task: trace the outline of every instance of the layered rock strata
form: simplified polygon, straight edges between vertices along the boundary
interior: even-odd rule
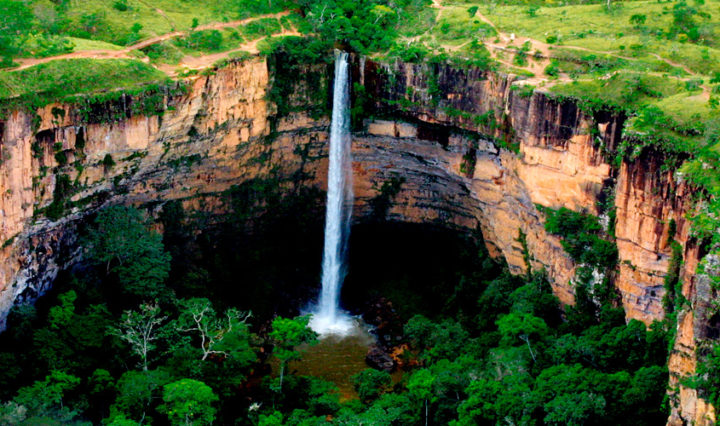
[[[671,385],[679,388],[671,422],[712,419],[713,410],[678,380],[694,372],[697,341],[714,336],[697,332],[708,320],[697,314],[709,290],[694,275],[701,252],[688,231],[689,188],[677,182],[662,166],[662,156],[651,152],[613,168],[607,158],[620,142],[624,116],[585,113],[572,101],[560,101],[538,92],[530,94],[509,77],[475,69],[464,70],[442,65],[381,64],[365,61],[354,69],[354,80],[363,85],[371,101],[366,104],[368,118],[353,136],[353,162],[357,220],[373,214],[372,203],[384,181],[397,177],[404,180],[386,215],[393,220],[427,222],[472,229],[480,227],[491,254],[504,257],[513,272],[546,269],[556,293],[563,303],[574,303],[572,282],[576,265],[564,251],[558,238],[545,232],[543,215],[535,205],[601,214],[598,204],[613,193],[617,216],[614,230],[621,260],[615,283],[628,316],[648,323],[663,316],[664,281],[672,253],[668,237],[671,221],[675,223],[675,239],[683,250],[682,289],[694,309],[680,312],[677,338],[670,363]],[[264,59],[257,58],[233,63],[211,75],[192,80],[187,94],[164,97],[165,113],[159,116],[128,116],[100,123],[82,117],[76,105],[50,105],[32,113],[16,111],[0,122],[0,220],[0,326],[12,304],[42,295],[60,270],[76,261],[82,252],[76,240],[76,224],[103,205],[123,203],[152,206],[180,198],[187,209],[225,212],[222,192],[248,179],[275,177],[285,186],[310,185],[326,188],[328,117],[312,118],[301,112],[279,117],[266,95],[274,80]],[[47,219],[48,208],[60,198],[65,209],[58,220]]]

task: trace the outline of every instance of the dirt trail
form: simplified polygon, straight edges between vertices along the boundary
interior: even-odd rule
[[[185,56],[179,63],[174,65],[166,64],[160,64],[156,66],[159,69],[172,77],[176,76],[179,70],[187,71],[188,70],[199,70],[208,68],[218,61],[229,57],[233,53],[243,51],[253,54],[259,53],[257,45],[268,37],[261,38],[248,42],[232,50],[223,52],[198,56]],[[270,37],[293,36],[298,36],[303,35],[293,28],[292,30],[284,30],[280,33],[274,34]]]
[[[650,54],[658,59],[663,61],[668,64],[674,67],[680,68],[690,75],[695,76],[699,75],[698,74],[685,65],[684,65],[663,57],[655,53],[650,53]]]
[[[154,9],[157,14],[161,15],[170,25],[170,27],[173,31],[176,27],[175,23],[163,10],[159,8],[155,8],[151,5],[146,2],[146,0],[137,0],[141,3],[150,9]]]
[[[528,71],[536,76],[522,81],[526,84],[539,84],[552,85],[573,80],[568,75],[562,74],[551,80],[545,76],[545,68],[550,62],[553,57],[551,51],[555,46],[529,37],[519,36],[501,31],[495,23],[478,10],[475,16],[483,22],[493,28],[497,34],[494,42],[484,42],[486,46],[491,49],[491,54],[495,60],[507,66]],[[525,66],[519,66],[504,57],[505,52],[513,57],[517,54],[517,50],[526,43],[530,44]],[[604,54],[630,61],[635,61],[638,59],[619,55],[614,52],[595,50],[578,46],[566,46],[559,47],[599,54]],[[683,64],[672,61],[655,53],[649,53],[653,56],[671,66],[679,68],[686,72],[689,76],[697,77],[699,74]],[[442,0],[433,0],[432,7],[439,10],[436,21],[439,20],[440,15],[447,7],[442,5]],[[467,42],[457,46],[447,45],[441,46],[448,51],[456,51],[466,46]],[[707,86],[703,85],[703,96],[708,98],[710,90]],[[408,40],[416,42],[419,36]],[[681,80],[688,80],[683,78],[677,78]]]
[[[501,31],[495,23],[478,10],[475,16],[495,30],[496,34],[495,42],[485,42],[495,60],[509,67],[521,69],[532,73],[536,76],[523,81],[527,84],[554,84],[571,81],[568,75],[562,74],[551,80],[544,76],[544,71],[552,59],[551,45],[538,40]],[[82,58],[101,59],[128,59],[135,58],[130,53],[170,39],[187,35],[190,31],[174,31],[144,40],[121,50],[89,50],[42,58],[16,59],[21,65],[9,71],[22,70],[36,65],[57,60]],[[237,48],[229,51],[199,56],[186,56],[176,65],[161,64],[156,67],[172,76],[176,75],[178,69],[198,69],[207,68],[219,60],[228,57],[230,53],[241,51],[257,53],[257,45],[264,37],[244,44]],[[292,11],[284,11],[273,14],[267,14],[235,21],[210,23],[198,26],[195,30],[219,29],[240,26],[258,20],[268,18],[278,18],[289,15]],[[513,57],[526,42],[530,47],[526,54],[526,65],[518,66],[513,61],[505,58],[506,53]],[[593,53],[610,55],[625,60],[634,61],[637,59],[618,55],[613,52],[599,51],[583,47],[566,45],[560,47]],[[698,74],[685,65],[673,61],[654,53],[649,54],[674,67],[679,68],[696,78]],[[432,7],[439,10],[435,18],[438,22],[441,14],[447,7],[442,4],[442,0],[432,0]],[[466,46],[469,42],[459,45],[442,44],[443,48],[449,51],[457,51]],[[300,36],[294,27],[274,36]],[[174,26],[172,20],[160,9],[155,10]],[[709,98],[710,88],[703,84],[703,96]],[[419,40],[422,34],[406,40],[412,42]],[[143,62],[150,62],[146,56]]]
[[[134,50],[139,50],[158,43],[186,35],[190,32],[178,31],[168,33],[150,38],[127,47],[121,50],[93,50],[77,52],[42,58],[17,59],[19,66],[9,71],[18,71],[32,66],[57,60],[68,59],[86,58],[99,59],[107,59],[132,58],[129,53]],[[194,30],[221,29],[227,27],[234,27],[246,24],[253,21],[266,18],[278,18],[289,15],[292,11],[284,11],[279,13],[262,15],[245,19],[219,23],[212,23],[199,26]]]

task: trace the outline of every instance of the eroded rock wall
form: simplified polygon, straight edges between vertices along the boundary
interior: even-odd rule
[[[258,142],[268,131],[265,95],[269,76],[264,60],[254,60],[224,68],[211,78],[204,77],[193,80],[188,95],[165,99],[167,110],[162,116],[136,116],[126,119],[100,123],[80,119],[76,105],[49,105],[32,114],[19,111],[12,114],[3,124],[2,149],[7,153],[0,168],[0,189],[3,195],[0,201],[0,241],[4,241],[0,266],[0,325],[4,319],[11,305],[18,300],[31,299],[42,293],[52,281],[59,269],[72,263],[81,249],[67,250],[75,244],[74,228],[77,221],[101,205],[122,202],[141,203],[191,197],[220,192],[247,176],[257,174],[267,165],[252,161],[265,146]],[[67,208],[59,220],[49,220],[43,213],[58,197],[56,187],[64,175],[74,188],[70,200],[75,207]],[[212,203],[197,203],[211,209]],[[110,165],[106,158],[112,158],[114,165]]]
[[[647,323],[664,318],[668,306],[677,311],[677,326],[675,338],[668,362],[670,377],[669,389],[671,408],[669,423],[674,425],[687,424],[707,425],[715,424],[714,408],[699,397],[697,391],[684,385],[682,380],[695,374],[698,360],[697,348],[709,339],[720,337],[706,331],[709,321],[712,293],[707,276],[701,277],[696,275],[697,266],[703,255],[699,242],[691,236],[689,216],[692,212],[692,188],[674,178],[671,168],[666,167],[666,161],[674,161],[661,153],[646,149],[636,160],[623,162],[619,170],[616,194],[617,220],[615,230],[620,259],[619,272],[615,284],[621,294],[628,318],[636,318]],[[665,283],[673,261],[672,241],[680,245],[681,263],[678,273],[682,297],[689,302],[682,304],[675,301],[681,295],[666,295],[668,286],[677,287],[675,283]]]
[[[677,181],[667,163],[679,160],[647,149],[636,159],[624,158],[619,167],[610,166],[621,138],[625,116],[604,113],[584,114],[573,102],[557,102],[538,92],[526,97],[523,90],[512,91],[512,79],[476,70],[458,70],[444,65],[368,64],[362,74],[378,102],[377,107],[386,114],[473,131],[493,137],[496,145],[515,150],[500,149],[496,155],[488,155],[489,150],[479,149],[469,186],[480,207],[479,220],[492,253],[503,255],[515,273],[525,269],[522,248],[516,238],[519,229],[525,233],[534,268],[545,268],[552,280],[554,291],[564,303],[573,303],[572,280],[576,266],[563,251],[557,238],[544,232],[542,215],[534,208],[534,204],[555,208],[563,207],[598,214],[598,204],[613,195],[616,215],[613,231],[617,242],[620,266],[615,282],[628,318],[650,323],[664,318],[665,281],[672,258],[671,240],[676,241],[681,247],[682,263],[679,275],[683,296],[691,302],[679,312],[676,339],[669,359],[671,408],[670,423],[714,424],[714,408],[698,397],[697,391],[682,385],[681,380],[694,374],[697,362],[696,348],[709,337],[696,331],[708,327],[707,306],[711,298],[708,285],[697,284],[696,267],[703,254],[698,241],[691,237],[688,217],[692,210],[692,188]],[[675,235],[669,236],[672,222]]]
[[[574,303],[574,294],[571,282],[576,266],[563,250],[558,238],[544,232],[543,219],[534,204],[555,208],[563,207],[597,214],[597,202],[606,186],[611,185],[614,170],[604,161],[603,148],[618,145],[623,118],[611,116],[595,117],[584,114],[574,103],[556,101],[539,92],[528,96],[512,87],[513,78],[475,69],[462,70],[442,65],[421,65],[403,64],[379,65],[368,62],[362,75],[365,85],[376,100],[375,108],[386,116],[398,116],[418,121],[418,136],[437,140],[441,145],[448,144],[448,134],[453,131],[485,135],[484,141],[477,146],[465,144],[464,155],[474,157],[473,170],[461,170],[462,157],[456,160],[455,173],[467,176],[472,195],[481,208],[478,218],[491,253],[504,256],[513,271],[518,273],[527,270],[522,247],[518,239],[521,231],[525,233],[533,270],[544,269],[549,273],[555,292],[563,303]],[[497,153],[491,156],[483,146],[489,142]]]
[[[707,298],[694,274],[701,252],[688,232],[689,188],[677,183],[654,152],[612,168],[607,157],[620,142],[624,117],[605,114],[587,115],[573,103],[513,89],[513,78],[475,69],[463,70],[443,65],[381,64],[365,61],[354,69],[354,80],[364,84],[371,101],[366,105],[369,118],[353,136],[355,214],[358,219],[374,214],[372,204],[383,182],[396,176],[405,179],[387,212],[388,218],[416,222],[436,222],[464,228],[481,228],[491,254],[504,257],[513,271],[520,274],[528,269],[519,235],[525,234],[531,269],[546,269],[556,294],[565,304],[575,301],[572,282],[576,265],[563,250],[558,238],[544,232],[544,218],[535,205],[600,214],[598,203],[614,190],[617,219],[614,230],[619,248],[620,266],[616,283],[628,316],[648,323],[663,316],[664,277],[667,273],[671,252],[668,242],[669,222],[676,221],[675,239],[683,247],[682,291],[693,306],[679,315],[678,335],[670,364],[672,387],[695,370],[697,331],[708,320],[694,312]],[[0,308],[0,326],[13,303],[37,297],[50,285],[58,270],[75,262],[82,250],[76,242],[76,223],[103,205],[122,203],[151,205],[180,198],[188,209],[225,212],[223,191],[248,179],[272,177],[289,188],[296,185],[326,186],[328,117],[311,118],[300,112],[279,119],[265,95],[273,81],[264,58],[231,64],[212,75],[193,79],[188,94],[165,97],[167,110],[160,116],[136,116],[100,124],[80,120],[74,105],[51,105],[38,111],[39,127],[31,114],[17,111],[1,123],[0,208]],[[679,386],[672,421],[695,420],[710,417],[711,409],[693,391]],[[73,182],[72,203],[59,220],[48,220],[43,211],[54,202],[61,175]],[[64,153],[67,164],[59,164],[58,152]],[[103,160],[110,154],[115,165]]]

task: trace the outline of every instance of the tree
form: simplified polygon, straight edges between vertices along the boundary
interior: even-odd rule
[[[168,384],[164,386],[163,397],[164,404],[159,407],[159,411],[166,413],[172,425],[211,425],[215,418],[216,410],[213,404],[219,400],[218,396],[215,394],[211,388],[201,381],[186,378]]]
[[[93,361],[94,351],[103,347],[107,332],[107,328],[111,322],[110,314],[105,305],[90,305],[86,307],[84,313],[78,313],[74,303],[76,292],[70,291],[59,296],[60,304],[51,308],[48,314],[48,325],[36,329],[33,334],[33,346],[37,357],[52,369],[67,370],[84,367]]]
[[[108,420],[111,422],[120,416],[120,418],[128,417],[136,421],[141,424],[145,423],[148,411],[152,405],[154,400],[158,398],[158,394],[160,389],[171,380],[170,374],[163,370],[157,369],[158,370],[138,371],[129,371],[123,374],[118,381],[117,386],[118,394],[113,405],[110,408],[110,417]]]
[[[629,382],[630,386],[624,390],[622,398],[622,403],[626,408],[628,415],[624,416],[629,420],[634,417],[636,424],[645,421],[649,423],[660,423],[666,420],[667,413],[663,409],[662,401],[666,394],[668,379],[668,369],[664,366],[651,366],[649,367],[643,367],[637,370]]]
[[[422,357],[430,361],[435,361],[441,359],[454,359],[461,353],[463,349],[468,344],[469,335],[459,323],[448,319],[439,324],[433,322],[421,315],[416,315],[409,320],[404,328],[405,335],[410,338],[414,345],[423,349]]]
[[[14,402],[10,401],[0,405],[0,424],[7,425],[21,424],[23,420],[25,420],[27,416],[27,408]]]
[[[203,362],[212,354],[237,357],[241,356],[254,358],[249,345],[249,333],[245,323],[251,316],[251,312],[242,312],[236,309],[228,309],[223,317],[219,317],[208,299],[202,298],[195,298],[187,300],[180,301],[181,313],[177,323],[180,331],[193,333],[199,339]]]
[[[18,0],[0,0],[0,55],[3,59],[2,64],[7,65],[11,63],[11,59],[19,50],[20,35],[28,32],[31,27],[33,16],[26,2]]]
[[[63,401],[65,393],[77,387],[80,383],[80,378],[58,370],[54,370],[41,381],[37,381],[31,385],[20,389],[16,397],[14,398],[14,402],[26,408],[28,413],[35,416],[44,415],[58,411],[64,417],[71,418],[75,415],[69,408],[64,406]]]
[[[75,308],[74,303],[77,299],[77,295],[75,291],[71,290],[58,296],[58,301],[61,303],[57,306],[53,306],[49,311],[48,318],[50,328],[54,330],[63,329],[67,327],[71,322],[75,314]]]
[[[275,411],[267,415],[263,414],[259,414],[258,426],[281,426],[283,423],[283,417],[282,413],[278,411]]]
[[[165,290],[163,285],[169,274],[171,256],[164,249],[161,235],[148,229],[140,211],[134,208],[125,206],[113,206],[104,209],[99,212],[84,241],[88,249],[88,257],[96,263],[105,265],[106,274],[116,273],[124,291],[146,300],[153,300],[162,295]]]
[[[336,42],[347,45],[359,52],[366,52],[381,49],[385,49],[389,47],[396,32],[395,25],[398,21],[398,13],[401,9],[396,2],[367,0],[349,1],[338,0],[326,1],[303,0],[298,2],[303,9],[312,30],[328,43]]]
[[[673,16],[673,22],[668,34],[677,36],[684,35],[685,40],[689,39],[694,42],[699,41],[701,34],[695,17],[710,18],[709,14],[695,7],[689,6],[685,0],[682,0],[675,3],[672,10]]]
[[[484,358],[470,348],[454,361],[444,359],[427,366],[435,377],[433,385],[433,392],[435,397],[434,410],[434,424],[447,424],[457,417],[459,405],[463,401],[468,386],[478,377],[483,375],[485,367]]]
[[[636,27],[640,27],[640,26],[645,24],[647,17],[646,15],[642,14],[633,14],[628,21]]]
[[[586,392],[580,393],[566,393],[562,394],[545,404],[545,410],[547,414],[544,419],[545,423],[552,424],[578,426],[590,423],[595,423],[591,420],[600,420],[604,414],[606,402],[604,396]]]
[[[428,403],[435,399],[432,390],[435,378],[431,371],[426,369],[422,369],[413,374],[410,379],[407,386],[410,393],[413,397],[420,401],[424,401],[424,411],[425,425],[428,426]]]
[[[513,346],[518,343],[518,339],[526,343],[531,357],[535,360],[536,354],[531,345],[531,340],[537,341],[543,339],[549,334],[549,330],[546,324],[542,319],[526,313],[518,313],[514,312],[501,317],[497,322],[498,328],[501,335],[501,345],[506,346]]]
[[[421,420],[413,406],[414,405],[407,393],[398,394],[394,393],[386,393],[370,405],[366,410],[362,412],[357,408],[353,409],[349,404],[345,404],[343,408],[339,411],[336,417],[336,423],[340,425],[370,425],[377,426],[410,425],[419,424]]]
[[[273,320],[272,327],[269,337],[274,346],[273,354],[280,362],[280,375],[279,390],[281,393],[286,364],[290,361],[300,359],[302,355],[294,348],[302,344],[315,344],[317,341],[317,333],[308,327],[310,316],[306,315],[297,317],[293,319],[278,317]]]
[[[160,307],[156,304],[141,304],[139,311],[134,311],[128,310],[124,312],[118,327],[114,327],[109,330],[110,334],[114,335],[130,344],[132,350],[141,360],[141,364],[144,371],[148,371],[148,354],[157,347],[155,343],[160,337],[160,328],[167,318],[167,316],[160,316]]]
[[[140,426],[140,423],[137,422],[133,420],[129,419],[126,418],[125,415],[120,414],[112,419],[113,420],[108,423],[108,426]]]
[[[306,399],[306,404],[309,412],[315,415],[334,415],[340,407],[339,398],[339,390],[335,384],[319,378],[311,376],[304,376],[300,378],[300,387]]]
[[[90,409],[95,411],[98,415],[98,417],[103,417],[108,414],[105,410],[107,407],[107,402],[112,400],[116,392],[115,383],[116,381],[109,371],[100,368],[93,371],[92,375],[87,379],[88,397],[88,402],[91,408]]]
[[[31,336],[34,328],[33,323],[38,319],[37,311],[34,305],[28,304],[16,304],[11,309],[8,315],[7,322],[7,329],[4,333],[12,336],[14,340],[18,342],[27,337]]]
[[[369,368],[353,376],[352,381],[357,392],[361,400],[366,403],[376,399],[388,388],[391,383],[391,377],[389,373],[385,371],[381,371]]]
[[[467,389],[468,398],[462,402],[458,408],[458,425],[492,424],[498,420],[495,404],[497,396],[503,391],[503,387],[500,382],[492,380],[481,379],[473,381]]]
[[[591,369],[583,367],[579,364],[570,365],[560,364],[543,370],[536,379],[531,399],[537,404],[542,404],[546,413],[545,422],[556,423],[570,422],[576,424],[597,423],[598,417],[604,415],[606,402],[617,400],[622,394],[622,390],[628,387],[630,378],[628,374],[623,372],[622,376],[607,375]]]

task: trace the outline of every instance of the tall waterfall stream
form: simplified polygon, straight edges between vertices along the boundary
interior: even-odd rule
[[[339,308],[339,298],[341,286],[346,274],[346,262],[353,200],[352,181],[350,123],[350,85],[348,53],[340,51],[336,57],[332,115],[331,124],[326,218],[322,267],[322,287],[318,304],[315,308],[310,326],[321,335],[330,334],[347,334],[354,326],[354,321]]]

